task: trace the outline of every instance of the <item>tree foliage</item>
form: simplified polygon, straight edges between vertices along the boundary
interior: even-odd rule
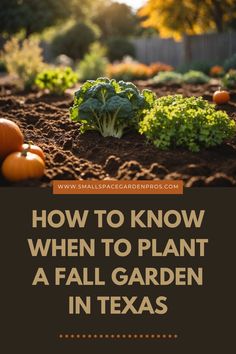
[[[27,35],[36,32],[41,32],[46,27],[54,25],[60,20],[73,16],[80,20],[85,17],[91,12],[91,8],[94,7],[94,1],[90,0],[1,0],[0,15],[0,33],[6,32],[10,34],[15,33],[23,29],[25,30]],[[97,5],[100,0],[96,1]]]
[[[96,39],[97,35],[95,26],[93,24],[77,21],[78,22],[72,21],[71,25],[67,29],[67,27],[61,31],[57,32],[56,35],[52,41],[52,51],[55,56],[62,54],[65,54],[71,58],[75,60],[82,59],[87,52],[90,46]]]
[[[236,18],[236,0],[206,0],[202,1],[196,0],[183,0],[179,1],[173,0],[148,0],[147,4],[139,10],[139,16],[143,17],[143,27],[153,27],[159,32],[161,37],[172,37],[179,39],[185,34],[189,35],[200,34],[213,30],[222,31],[233,23]]]
[[[116,2],[112,3],[108,1],[99,9],[98,13],[94,17],[94,21],[98,26],[101,31],[103,39],[107,39],[110,37],[126,37],[134,33],[137,25],[137,19],[136,15],[132,12],[131,8],[125,4],[117,3]]]

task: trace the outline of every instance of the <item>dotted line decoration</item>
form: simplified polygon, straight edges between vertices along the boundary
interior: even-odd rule
[[[171,340],[174,339],[178,339],[179,336],[176,334],[158,334],[154,333],[132,334],[86,334],[79,333],[75,334],[59,334],[59,338],[60,340],[67,339],[95,339],[167,339]]]

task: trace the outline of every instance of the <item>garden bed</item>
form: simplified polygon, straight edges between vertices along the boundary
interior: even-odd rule
[[[46,174],[41,180],[26,182],[16,185],[41,187],[50,186],[52,179],[139,179],[183,179],[187,187],[199,186],[236,186],[236,139],[216,148],[204,150],[199,153],[192,153],[183,149],[178,149],[167,151],[161,151],[149,144],[145,138],[136,133],[127,133],[122,139],[110,138],[104,138],[96,132],[90,132],[80,135],[79,130],[79,125],[72,122],[69,118],[68,109],[72,104],[73,98],[69,94],[60,98],[36,93],[12,95],[9,86],[9,91],[2,90],[0,97],[0,116],[10,119],[18,124],[24,133],[26,141],[32,141],[43,149],[46,154]],[[182,86],[170,86],[152,88],[156,92],[158,97],[169,94],[181,93],[186,96],[201,96],[211,101],[213,92],[217,89],[216,85],[204,85],[198,86],[184,85]],[[236,91],[231,91],[231,103],[219,107],[228,113],[230,117],[236,120]],[[0,175],[0,186],[10,185]],[[143,82],[139,82],[140,89],[147,85]]]

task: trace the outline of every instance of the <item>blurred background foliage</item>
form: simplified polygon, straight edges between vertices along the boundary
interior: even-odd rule
[[[236,22],[236,0],[206,0],[202,1],[196,0],[183,0],[179,1],[173,0],[148,0],[143,7],[139,10],[139,14],[143,19],[143,26],[148,28],[151,27],[156,29],[159,33],[161,37],[165,38],[173,37],[176,39],[180,39],[185,35],[192,35],[203,34],[209,31],[214,31],[221,32],[228,28],[235,28]]]
[[[81,80],[92,78],[106,74],[108,65],[109,71],[120,77],[150,78],[154,74],[153,69],[144,66],[136,61],[136,53],[133,39],[150,37],[173,38],[178,41],[188,36],[232,30],[236,29],[236,0],[183,0],[179,1],[173,0],[141,0],[137,1],[123,0],[8,0],[1,0],[0,13],[0,51],[11,37],[18,38],[18,47],[19,57],[22,58],[20,40],[23,47],[23,39],[36,39],[40,45],[43,53],[44,61],[59,65],[65,63],[79,72]],[[184,61],[177,67],[178,71],[183,73],[190,70],[198,70],[208,75],[213,65],[221,65],[226,72],[231,69],[236,67],[236,57],[230,53],[226,61],[218,60],[203,62],[197,58]],[[166,64],[158,62],[156,74],[160,71],[166,71]],[[0,58],[0,70],[6,70],[6,61],[2,60],[4,51]],[[187,59],[189,49],[187,41],[183,41]],[[29,46],[27,50],[27,55],[31,55]],[[143,5],[138,10],[136,4]],[[121,65],[117,65],[116,61],[122,61]],[[113,63],[114,67],[109,66],[109,62]],[[133,4],[132,8],[126,4]]]

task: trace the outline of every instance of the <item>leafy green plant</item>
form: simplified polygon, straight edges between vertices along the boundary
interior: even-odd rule
[[[182,74],[172,71],[169,71],[165,72],[161,72],[153,78],[153,83],[158,85],[173,84],[178,84],[182,83]]]
[[[206,148],[218,145],[227,139],[233,137],[236,131],[236,123],[228,117],[227,113],[216,109],[214,104],[211,104],[202,98],[185,98],[181,95],[163,97],[157,100],[153,108],[151,109],[140,123],[140,133],[145,134],[148,139],[157,147],[164,150],[173,147],[181,146],[189,149],[190,151],[197,152],[202,148]]]
[[[107,64],[108,66],[108,61],[106,57],[106,51],[104,47],[103,47],[98,43],[93,43],[90,48],[90,52],[86,54],[82,61],[80,61],[78,70],[79,80],[84,81],[90,79],[95,79],[98,77],[104,76],[106,72]]]
[[[44,62],[43,64],[42,50],[39,45],[39,41],[36,39],[31,39],[31,38],[20,41],[20,39],[16,37],[12,37],[9,41],[6,42],[4,46],[4,50],[2,55],[2,59],[7,69],[8,73],[18,78],[20,86],[26,89],[30,89],[34,85],[35,79],[37,75],[45,66]]]
[[[121,81],[119,82],[105,78],[99,78],[95,81],[91,80],[85,82],[75,94],[74,103],[70,110],[70,116],[73,121],[81,123],[81,132],[85,132],[87,130],[98,130],[103,137],[111,136],[121,138],[125,131],[126,130],[132,127],[137,127],[139,120],[143,117],[145,110],[149,109],[154,103],[156,96],[152,91],[144,90],[141,93],[133,83]]]
[[[231,70],[223,77],[222,81],[223,85],[227,88],[235,88],[236,86],[236,70]]]
[[[234,54],[224,62],[224,68],[226,72],[230,70],[231,69],[236,69],[236,53]]]
[[[73,86],[77,83],[78,79],[78,75],[69,67],[61,67],[57,68],[53,68],[42,71],[36,78],[35,82],[38,87],[43,90],[47,89],[50,93],[60,95],[64,93],[66,89],[67,89]]]
[[[200,71],[191,70],[183,75],[183,82],[189,84],[203,84],[208,83],[210,79],[207,75]]]

